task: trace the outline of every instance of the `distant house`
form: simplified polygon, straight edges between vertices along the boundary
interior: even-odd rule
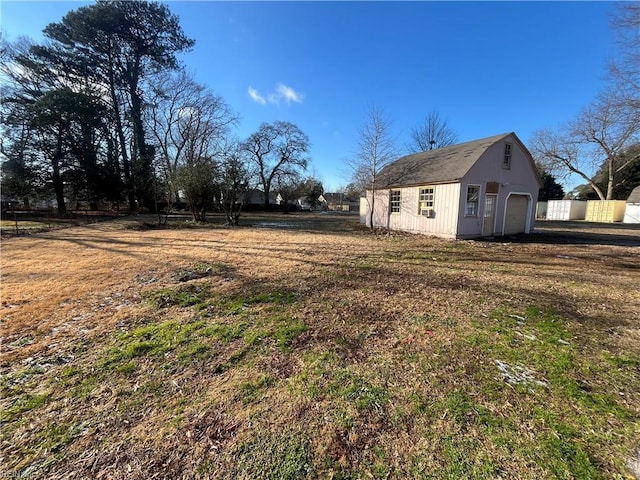
[[[350,212],[357,212],[359,208],[359,200],[353,199],[346,196],[342,193],[326,193],[321,196],[327,209],[331,211]]]
[[[636,223],[640,224],[640,184],[632,191],[626,202],[626,207],[623,222],[626,223]]]
[[[361,209],[366,223],[370,226],[371,208],[373,204],[373,226],[457,239],[508,235],[533,232],[536,205],[541,182],[531,154],[513,132],[442,148],[405,156],[383,168],[377,177],[374,190],[368,190]]]
[[[258,189],[249,189],[244,196],[244,204],[247,206],[264,206],[265,202],[265,196],[263,191]],[[276,204],[276,195],[270,192],[269,199],[269,204]]]

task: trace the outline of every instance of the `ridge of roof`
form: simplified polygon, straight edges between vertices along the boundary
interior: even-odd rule
[[[510,135],[517,137],[514,132],[509,132],[432,150],[406,155],[384,167],[380,172],[376,180],[375,188],[386,188],[394,186],[404,186],[428,183],[444,183],[458,180],[462,178],[490,146]]]

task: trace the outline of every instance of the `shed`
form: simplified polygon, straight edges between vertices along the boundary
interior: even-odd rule
[[[547,210],[547,220],[559,220],[563,221],[576,220],[584,220],[586,215],[587,203],[586,201],[572,200],[549,200]]]
[[[626,202],[625,214],[623,221],[625,223],[640,223],[640,184],[632,191]]]
[[[364,220],[368,226],[373,222],[373,226],[455,239],[500,235],[508,235],[533,232],[538,193],[541,183],[532,156],[514,132],[485,138],[447,147],[404,156],[382,169],[377,177],[373,189],[367,190],[363,208],[366,212]]]
[[[624,217],[626,206],[626,202],[622,200],[591,200],[587,202],[587,208],[585,218],[586,221],[595,222],[611,223],[616,222],[621,222]]]
[[[548,203],[547,201],[539,201],[537,202],[536,211],[536,219],[544,219],[547,217]]]

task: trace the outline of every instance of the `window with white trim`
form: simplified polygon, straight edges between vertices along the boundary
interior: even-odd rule
[[[398,213],[398,215],[401,211],[401,191],[399,190],[391,190],[390,195],[390,212],[393,213]]]
[[[431,186],[426,187],[421,187],[419,190],[419,208],[418,215],[428,215],[430,211],[434,210],[435,198],[435,187]]]
[[[465,211],[465,216],[476,217],[478,216],[478,209],[480,193],[480,185],[468,185],[467,188],[466,200]]]
[[[510,169],[511,165],[511,156],[512,146],[510,143],[506,143],[505,145],[503,161],[503,168],[506,169]]]

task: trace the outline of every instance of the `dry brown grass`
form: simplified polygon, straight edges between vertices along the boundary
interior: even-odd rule
[[[455,242],[410,235],[371,235],[347,217],[288,216],[292,229],[243,228],[131,229],[122,220],[2,241],[2,345],[4,426],[2,444],[4,469],[45,478],[592,478],[626,476],[625,461],[640,444],[640,255],[636,247],[539,243]],[[531,367],[548,388],[508,384],[499,376],[496,359]]]

